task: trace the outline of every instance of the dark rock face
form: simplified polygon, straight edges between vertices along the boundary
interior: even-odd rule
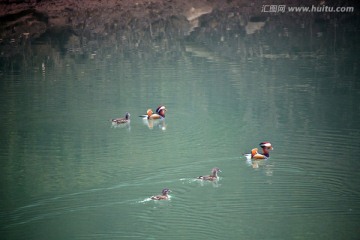
[[[199,42],[206,45],[209,50],[230,58],[267,57],[289,57],[292,53],[315,51],[326,51],[334,47],[338,48],[342,46],[341,38],[337,38],[334,44],[334,36],[339,35],[344,36],[358,33],[359,20],[357,12],[349,13],[289,13],[263,12],[264,5],[241,0],[226,1],[220,0],[204,0],[194,1],[172,0],[123,0],[101,1],[43,0],[13,1],[9,0],[0,3],[0,51],[3,58],[24,53],[29,46],[37,42],[44,42],[51,43],[52,47],[61,53],[82,54],[90,54],[101,49],[116,49],[120,51],[132,49],[143,49],[164,52],[178,51],[185,48],[184,41]],[[317,1],[307,1],[306,6],[324,4]],[[299,6],[304,5],[303,1],[291,1],[292,6]],[[348,6],[352,4],[341,2],[342,6]],[[345,44],[353,44],[356,49],[358,44],[350,42]],[[275,1],[274,5],[284,3]]]

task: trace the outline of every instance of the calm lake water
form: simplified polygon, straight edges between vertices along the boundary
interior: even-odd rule
[[[277,54],[243,58],[225,57],[190,38],[174,53],[168,55],[152,50],[117,51],[111,48],[109,53],[77,56],[69,52],[59,52],[57,57],[38,59],[34,56],[4,64],[1,69],[0,109],[1,131],[0,161],[1,181],[0,222],[2,239],[277,239],[358,239],[360,235],[360,165],[359,161],[360,121],[360,92],[358,51],[351,54],[352,49],[339,49],[319,54],[316,50],[288,55]],[[256,167],[242,156],[262,141],[270,141],[274,147],[270,159],[258,162]],[[166,120],[152,129],[138,116],[161,104],[167,107]],[[208,174],[214,166],[222,170],[218,183],[204,183],[194,180],[196,176]],[[109,120],[115,117],[123,117],[126,111],[131,113],[131,125],[124,127],[113,127]],[[160,193],[163,188],[171,189],[171,200],[158,202],[149,201],[148,197]],[[43,42],[31,46],[35,49],[48,44]]]

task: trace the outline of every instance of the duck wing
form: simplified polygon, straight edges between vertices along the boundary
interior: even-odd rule
[[[112,119],[112,122],[120,124],[120,123],[124,123],[128,122],[128,119],[122,118],[115,118],[117,119]]]

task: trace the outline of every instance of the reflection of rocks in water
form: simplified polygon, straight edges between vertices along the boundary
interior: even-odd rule
[[[212,62],[220,61],[221,59],[216,53],[199,44],[199,45],[192,44],[190,43],[186,43],[185,47],[185,51],[192,54],[192,55],[197,57],[204,58]]]
[[[251,17],[247,24],[246,24],[245,28],[246,34],[253,34],[257,31],[259,31],[264,27],[267,20],[267,18],[263,17]]]
[[[19,37],[23,34],[27,33],[33,35],[38,36],[45,32],[48,22],[48,16],[44,13],[39,12],[33,9],[28,9],[26,10],[6,15],[0,17],[0,21],[2,24],[0,29],[3,37],[7,37],[6,34],[10,36],[7,36],[13,38]]]
[[[245,28],[246,34],[253,34],[257,31],[261,30],[265,25],[265,22],[248,22]]]

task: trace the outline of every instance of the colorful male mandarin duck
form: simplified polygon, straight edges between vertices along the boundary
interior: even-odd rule
[[[152,109],[148,109],[146,115],[142,115],[139,117],[142,117],[146,119],[152,120],[159,119],[164,119],[165,117],[165,113],[167,110],[165,106],[160,106],[156,109],[156,113],[153,113]]]
[[[269,152],[270,154],[270,150],[273,150],[273,148],[270,142],[262,142],[258,145],[262,148],[262,153],[258,153],[258,148],[255,148],[251,150],[251,159],[266,159],[270,157]]]
[[[110,120],[112,121],[112,123],[117,124],[121,124],[130,123],[130,113],[126,112],[125,117],[123,118],[118,118]]]
[[[160,195],[152,196],[151,199],[154,200],[167,200],[169,199],[169,195],[168,195],[171,191],[167,188],[166,188],[162,190],[162,194]]]
[[[215,181],[218,180],[219,177],[218,177],[217,173],[222,171],[219,168],[215,167],[214,167],[211,172],[211,175],[204,176],[200,176],[196,178],[198,179],[211,181]]]

